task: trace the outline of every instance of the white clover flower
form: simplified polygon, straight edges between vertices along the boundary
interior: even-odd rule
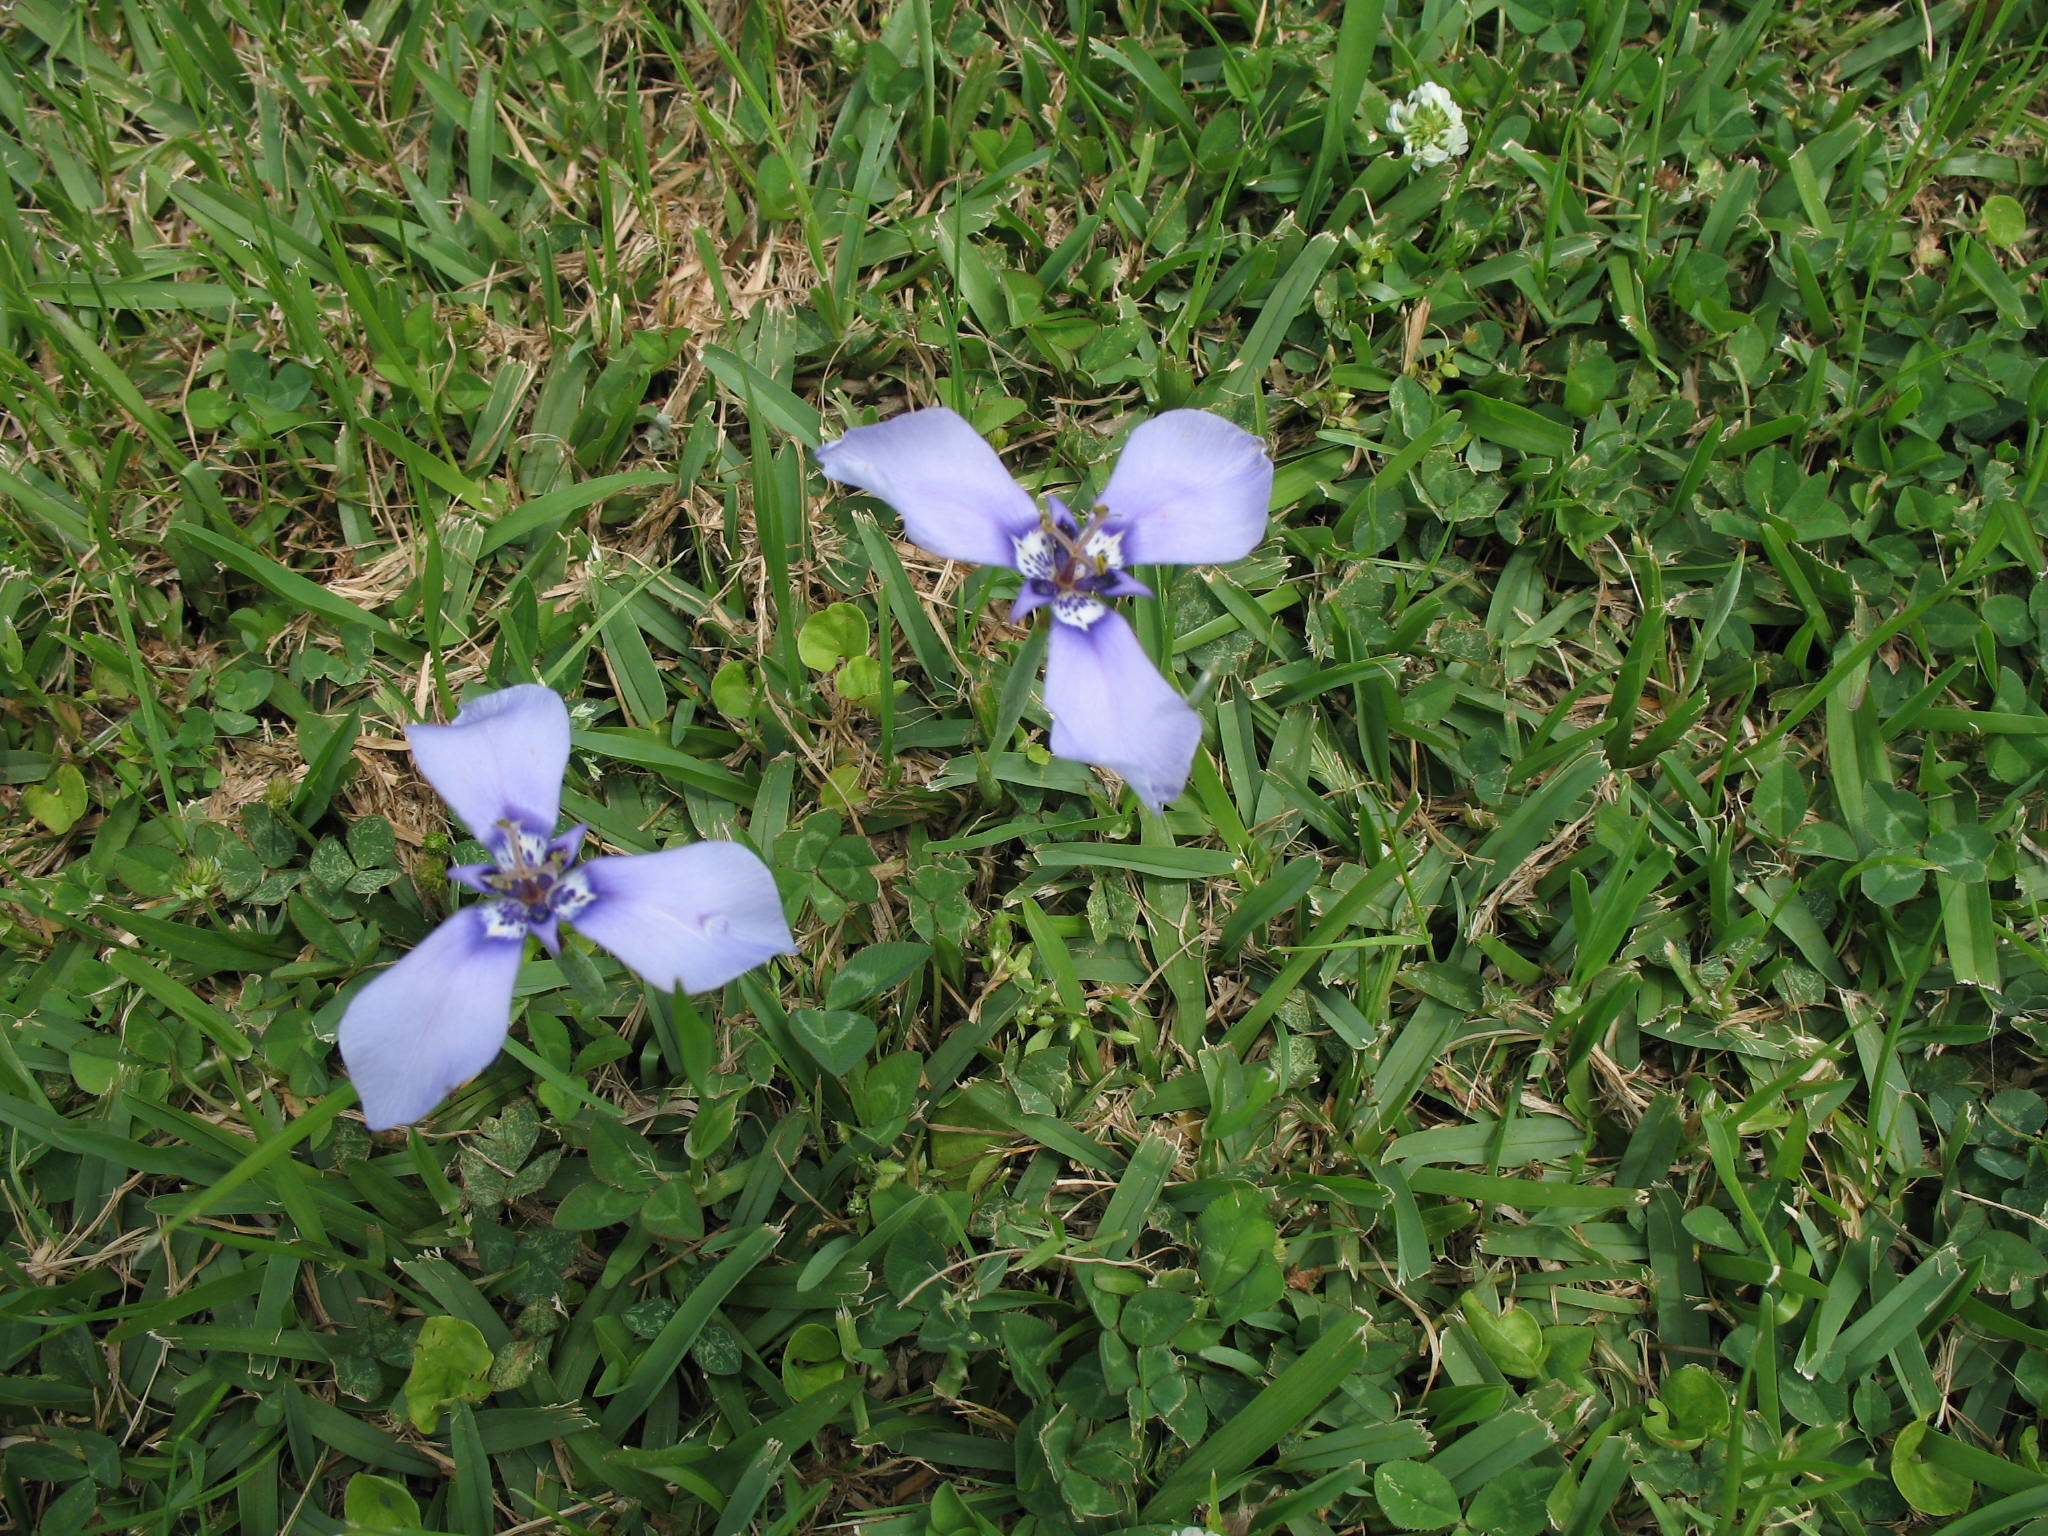
[[[1423,166],[1437,166],[1468,152],[1469,138],[1460,107],[1446,88],[1431,81],[1418,86],[1405,100],[1391,105],[1387,120],[1387,130],[1404,138],[1404,151]]]
[[[1172,1536],[1218,1536],[1218,1533],[1210,1531],[1203,1527],[1195,1526],[1188,1526],[1174,1532]]]

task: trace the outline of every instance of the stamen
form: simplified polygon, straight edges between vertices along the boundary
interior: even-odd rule
[[[504,899],[493,904],[493,922],[499,925],[513,921],[507,914],[516,913],[523,924],[536,925],[549,917],[569,862],[569,850],[505,817],[496,824],[503,835],[503,846],[492,869],[481,876],[481,885]]]
[[[545,868],[551,845],[545,837],[527,830],[509,818],[501,818],[496,825],[505,834],[503,851],[495,861],[502,872],[519,875]]]
[[[1073,528],[1056,519],[1050,505],[1040,506],[1039,527],[1015,538],[1016,569],[1024,576],[1027,590],[1040,599],[1051,599],[1057,619],[1085,630],[1109,611],[1102,594],[1116,587],[1122,568],[1123,529],[1111,526],[1111,513],[1098,502],[1084,525]]]
[[[1123,564],[1122,547],[1123,531],[1100,526],[1092,523],[1082,538],[1082,546],[1091,558],[1097,561],[1099,566],[1121,568]]]

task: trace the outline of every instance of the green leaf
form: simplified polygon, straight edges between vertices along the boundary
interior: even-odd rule
[[[1451,396],[1448,402],[1460,411],[1477,437],[1526,454],[1545,456],[1562,461],[1570,458],[1574,450],[1574,435],[1571,427],[1528,408],[1465,389]]]
[[[1973,1497],[1975,1484],[1969,1479],[1920,1456],[1921,1447],[1931,1431],[1925,1419],[1917,1419],[1901,1428],[1892,1446],[1889,1465],[1892,1480],[1902,1495],[1917,1512],[1933,1516],[1955,1516],[1967,1509]]]
[[[1530,1311],[1513,1306],[1497,1316],[1478,1295],[1469,1293],[1462,1299],[1461,1310],[1481,1347],[1504,1374],[1527,1379],[1541,1374],[1547,1350],[1540,1322]]]
[[[1310,304],[1324,269],[1339,247],[1338,235],[1326,230],[1308,239],[1280,279],[1273,284],[1241,346],[1230,373],[1210,382],[1219,394],[1226,383],[1242,394],[1255,391],[1298,315]]]
[[[1924,858],[1947,874],[1966,882],[1983,882],[1988,876],[1988,866],[1997,853],[1998,842],[1985,826],[1975,823],[1961,823],[1936,832],[1928,838],[1923,851]]]
[[[179,524],[174,537],[196,547],[228,567],[253,580],[288,603],[324,617],[342,626],[363,625],[377,635],[392,654],[408,660],[418,655],[416,648],[400,638],[392,622],[300,575],[258,551],[192,524]]]
[[[1261,1455],[1303,1426],[1362,1364],[1367,1353],[1366,1319],[1339,1313],[1326,1330],[1242,1408],[1191,1451],[1142,1508],[1142,1520],[1167,1522],[1186,1517],[1218,1483],[1235,1477]]]
[[[1923,865],[1918,861],[1866,861],[1858,869],[1858,885],[1862,894],[1874,903],[1883,906],[1893,906],[1910,899],[1917,894],[1925,883]]]
[[[1057,843],[1040,846],[1035,852],[1040,866],[1048,871],[1077,867],[1102,867],[1126,869],[1170,880],[1201,880],[1227,875],[1237,870],[1238,857],[1224,850],[1144,845],[1090,844]]]
[[[1395,1461],[1379,1464],[1373,1472],[1373,1492],[1388,1520],[1400,1530],[1422,1532],[1444,1529],[1459,1520],[1460,1510],[1456,1495],[1447,1476],[1430,1465],[1409,1461]]]
[[[598,1121],[589,1128],[590,1171],[599,1181],[618,1190],[645,1194],[661,1179],[654,1148],[646,1139],[620,1121],[606,1119]]]
[[[723,663],[712,679],[711,694],[713,705],[727,718],[741,724],[750,724],[755,718],[760,706],[759,692],[753,669],[736,657]]]
[[[1426,995],[1463,1013],[1474,1013],[1482,1006],[1484,997],[1480,981],[1472,968],[1435,962],[1426,962],[1405,969],[1401,974],[1401,981]]]
[[[826,1008],[834,1010],[848,1008],[894,987],[909,977],[929,960],[932,950],[926,943],[890,942],[867,946],[854,954],[833,979],[827,991]]]
[[[282,962],[288,952],[279,941],[217,928],[203,928],[153,917],[141,912],[117,908],[108,914],[112,921],[151,947],[155,953],[188,964],[203,975],[222,971],[267,971]]]
[[[308,861],[308,872],[314,882],[331,892],[341,890],[357,872],[357,866],[339,840],[329,837],[317,843]]]
[[[1871,847],[1877,850],[1894,852],[1916,849],[1927,835],[1929,822],[1925,804],[1911,793],[1880,782],[1867,785],[1868,809],[1861,828]]]
[[[841,1379],[847,1368],[836,1329],[820,1323],[804,1323],[795,1328],[784,1346],[781,1369],[782,1381],[793,1399],[800,1399]]]
[[[877,1038],[876,1026],[862,1014],[840,1010],[797,1009],[789,1014],[790,1031],[808,1053],[829,1073],[843,1078],[864,1060]]]
[[[1614,393],[1618,375],[1616,366],[1603,345],[1597,345],[1574,358],[1566,374],[1563,393],[1564,408],[1573,416],[1582,420],[1596,415],[1602,406]]]
[[[59,766],[44,784],[23,788],[20,796],[22,806],[51,832],[60,835],[69,831],[86,813],[89,803],[86,781],[77,766],[67,763]]]
[[[96,1097],[106,1095],[121,1079],[122,1060],[118,1045],[91,1036],[69,1050],[67,1062],[73,1080],[82,1091]]]
[[[929,1536],[1002,1536],[1002,1530],[970,1507],[950,1483],[941,1482],[933,1492],[928,1514]]]
[[[404,1388],[407,1417],[422,1434],[435,1434],[442,1414],[452,1403],[478,1403],[488,1396],[492,1354],[481,1331],[469,1321],[450,1316],[436,1316],[425,1319],[414,1345],[411,1370]]]
[[[1986,237],[1995,244],[2010,248],[2018,246],[2025,238],[2027,227],[2026,211],[2017,199],[2008,194],[1998,193],[1986,199],[1980,209],[1980,226]]]
[[[1807,811],[1809,802],[1805,775],[1798,766],[1786,759],[1781,759],[1767,767],[1760,776],[1751,803],[1751,811],[1759,827],[1767,836],[1780,841],[1789,841],[1799,831]]]
[[[883,681],[880,662],[873,656],[863,654],[850,657],[834,676],[834,687],[839,694],[850,702],[866,706],[874,703],[882,693]],[[903,685],[899,682],[897,691],[901,693]]]
[[[1249,1276],[1262,1263],[1271,1263],[1273,1246],[1277,1235],[1261,1192],[1247,1185],[1233,1184],[1205,1205],[1196,1219],[1200,1245],[1200,1272],[1205,1287],[1212,1297],[1220,1297]]]
[[[630,1221],[640,1210],[645,1196],[641,1192],[621,1189],[594,1181],[574,1186],[562,1199],[554,1212],[554,1226],[561,1231],[591,1231]]]
[[[851,603],[836,602],[808,616],[802,626],[798,640],[798,652],[805,665],[816,671],[832,671],[850,658],[867,654],[872,631],[865,614]]]
[[[672,1242],[693,1242],[703,1239],[705,1224],[701,1203],[686,1181],[678,1178],[665,1181],[647,1196],[639,1211],[640,1224],[653,1236]]]
[[[1549,1523],[1544,1503],[1560,1478],[1556,1468],[1523,1465],[1491,1478],[1475,1493],[1465,1515],[1467,1525],[1480,1536],[1540,1536]]]
[[[633,1365],[624,1383],[606,1406],[600,1427],[603,1434],[616,1442],[671,1380],[720,1304],[745,1277],[754,1272],[779,1237],[779,1229],[763,1226],[736,1232],[729,1228],[718,1239],[734,1238],[731,1248],[697,1281],[686,1298]]]
[[[369,1533],[395,1532],[418,1527],[423,1522],[419,1505],[406,1487],[396,1480],[371,1473],[357,1473],[349,1479],[344,1495],[344,1518],[353,1530]]]
[[[742,805],[753,803],[754,786],[716,762],[708,761],[654,739],[649,732],[623,728],[597,728],[589,730],[572,730],[571,741],[576,749],[590,752],[607,759],[641,765],[673,777],[691,789]]]
[[[1962,1277],[1963,1267],[1955,1247],[1945,1246],[1936,1250],[1840,1334],[1830,1352],[1819,1362],[1817,1374],[1832,1382],[1853,1378],[1911,1339],[1914,1333],[1940,1313]]]
[[[364,870],[397,868],[398,860],[395,836],[391,823],[382,816],[370,814],[350,825],[347,835],[347,850],[354,864]]]
[[[1964,1262],[1978,1265],[1977,1287],[1983,1291],[2010,1295],[2028,1283],[2048,1276],[2048,1257],[2018,1234],[1998,1229],[1982,1229],[1962,1243],[1960,1250]]]
[[[483,533],[476,552],[479,558],[539,532],[548,534],[560,529],[569,517],[604,499],[630,490],[648,490],[676,483],[672,473],[645,471],[626,471],[602,476],[544,493],[494,521]]]
[[[1154,1287],[1127,1297],[1121,1306],[1117,1321],[1118,1332],[1134,1347],[1168,1344],[1192,1317],[1196,1308],[1193,1298],[1183,1293]]]
[[[705,367],[751,414],[758,412],[783,433],[812,446],[823,440],[823,418],[813,405],[732,352],[722,347],[706,346],[701,355]]]
[[[744,1369],[746,1357],[742,1342],[732,1330],[716,1316],[707,1321],[691,1348],[691,1358],[707,1373],[720,1376],[736,1375]]]
[[[1645,1408],[1644,1424],[1647,1433],[1661,1444],[1675,1449],[1692,1450],[1725,1431],[1731,1413],[1727,1388],[1711,1370],[1695,1363],[1679,1367],[1664,1380],[1658,1397],[1650,1399]]]

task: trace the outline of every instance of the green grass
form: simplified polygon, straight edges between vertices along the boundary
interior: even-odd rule
[[[1339,5],[647,6],[15,1],[0,28],[0,1128],[11,1235],[0,1246],[0,1504],[21,1533],[1029,1533],[1685,1532],[2048,1531],[2037,1412],[2048,1400],[2048,797],[2048,368],[2043,362],[2045,12],[2038,0],[1918,8],[1541,1]],[[579,710],[566,809],[612,852],[739,836],[776,865],[802,952],[705,998],[653,994],[587,944],[526,964],[509,1051],[421,1128],[372,1139],[331,1046],[346,991],[441,916],[461,835],[409,765],[400,730],[489,685],[540,679]],[[1159,409],[1203,405],[1267,434],[1280,465],[1271,537],[1227,570],[1157,573],[1137,624],[1208,722],[1189,789],[1162,820],[1045,746],[1037,638],[1003,624],[1002,584],[901,545],[887,510],[821,480],[809,450],[850,425],[931,402],[964,411],[1034,486],[1100,485],[1122,430]],[[1390,102],[1433,79],[1463,104],[1472,152],[1422,170],[1380,131]]]

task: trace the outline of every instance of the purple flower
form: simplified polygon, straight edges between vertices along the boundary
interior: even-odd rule
[[[873,494],[899,512],[909,538],[939,557],[1014,568],[1024,579],[1012,619],[1046,606],[1053,615],[1044,685],[1053,754],[1117,771],[1146,804],[1161,810],[1184,786],[1201,731],[1199,717],[1149,660],[1128,622],[1109,606],[1114,598],[1152,593],[1127,573],[1132,564],[1204,564],[1242,558],[1264,537],[1274,472],[1261,440],[1211,412],[1184,409],[1166,412],[1132,431],[1098,502],[1083,522],[1052,495],[1041,506],[1004,470],[996,454],[962,417],[949,409],[932,407],[855,429],[817,450],[825,475]]]
[[[514,985],[529,934],[558,953],[558,924],[565,919],[657,987],[708,990],[793,947],[774,879],[760,857],[735,843],[705,842],[664,852],[576,861],[584,826],[555,837],[562,778],[570,753],[570,721],[563,698],[544,686],[522,684],[470,700],[450,724],[408,726],[407,739],[421,772],[492,855],[492,863],[450,868],[448,877],[489,897],[448,917],[416,949],[362,988],[351,1001],[339,1026],[339,1045],[373,1131],[412,1123],[491,1062],[508,1033]]]

